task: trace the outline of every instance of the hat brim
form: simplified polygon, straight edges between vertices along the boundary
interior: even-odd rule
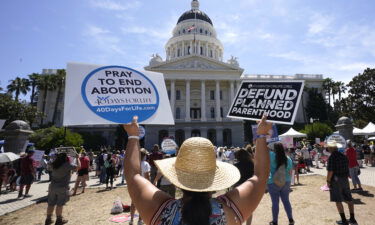
[[[222,190],[230,187],[236,183],[240,178],[240,173],[238,169],[234,166],[228,163],[216,161],[216,169],[214,172],[200,173],[201,174],[184,171],[179,170],[175,168],[176,157],[160,160],[156,160],[155,163],[158,168],[163,175],[172,183],[177,187],[187,191],[200,192],[208,192]]]

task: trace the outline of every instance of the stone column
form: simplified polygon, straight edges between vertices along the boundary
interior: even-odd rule
[[[193,54],[193,41],[190,41],[190,54]]]
[[[170,102],[172,113],[175,119],[175,102],[176,98],[175,94],[176,96],[175,85],[175,80],[171,80],[170,93],[171,93],[170,98]]]
[[[216,121],[221,121],[222,117],[221,119],[220,110],[220,81],[218,80],[216,80],[216,92],[215,96],[216,106]]]
[[[207,120],[206,115],[206,101],[205,84],[205,80],[202,80],[201,83],[201,121],[205,121]]]
[[[175,46],[176,50],[175,48],[175,55],[177,59],[178,56],[178,44],[176,44]]]
[[[191,127],[186,127],[184,128],[185,136],[185,140],[191,137],[191,133],[192,129]]]
[[[206,127],[201,127],[200,131],[201,133],[201,137],[207,138],[208,137],[207,134],[208,128]]]
[[[185,56],[185,42],[182,42],[182,56]]]
[[[205,47],[205,55],[207,58],[209,53],[208,52],[208,42],[206,42]]]
[[[216,142],[217,146],[223,146],[223,127],[216,127]]]
[[[190,113],[190,85],[191,81],[190,80],[186,80],[186,94],[185,96],[186,98],[185,111],[186,109],[185,114],[185,121],[189,122],[191,120]]]
[[[200,55],[201,55],[200,49],[201,45],[201,43],[202,42],[198,41],[197,54]]]
[[[230,95],[229,104],[232,104],[232,102],[234,98],[235,93],[234,92],[234,81],[230,81]]]

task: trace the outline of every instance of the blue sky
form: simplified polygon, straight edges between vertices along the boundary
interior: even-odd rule
[[[167,0],[161,1],[131,0],[66,0],[62,1],[40,0],[9,0],[0,2],[0,61],[1,87],[5,87],[9,80],[17,76],[24,77],[34,72],[40,73],[43,68],[65,68],[67,62],[74,61],[101,64],[117,64],[138,68],[142,68],[147,65],[152,54],[157,52],[165,59],[164,45],[171,36],[172,30],[181,14],[190,8],[190,0]],[[245,74],[294,74],[298,73],[319,74],[338,80],[347,82],[367,67],[375,68],[375,0],[247,0],[200,0],[200,9],[209,15],[225,48],[224,60],[229,59],[231,55],[238,57],[241,67],[245,69]]]

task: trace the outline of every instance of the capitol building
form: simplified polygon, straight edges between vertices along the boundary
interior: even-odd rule
[[[323,75],[300,74],[292,75],[270,75],[246,74],[235,57],[223,60],[224,48],[215,30],[213,21],[200,9],[198,0],[192,0],[191,8],[180,16],[170,38],[165,46],[166,55],[165,59],[155,53],[144,70],[163,73],[167,88],[171,107],[175,121],[175,126],[146,125],[145,147],[148,148],[157,143],[160,144],[165,137],[173,137],[179,146],[186,138],[200,136],[210,139],[216,146],[244,146],[244,120],[227,118],[226,116],[242,79],[263,80],[305,80],[305,86],[322,89]],[[77,131],[101,132],[103,136],[107,138],[108,145],[114,145],[114,126],[95,126],[94,128],[82,127],[73,128]],[[300,104],[296,121],[300,123],[308,122],[304,108],[308,99],[307,93],[304,93],[303,99]],[[51,114],[53,113],[52,104],[48,104],[48,101],[55,101],[54,94],[50,93],[46,103],[52,108],[46,107],[45,113],[47,116],[46,123],[51,120]],[[56,125],[61,126],[63,113],[60,114]],[[61,112],[63,111],[63,101],[59,106]],[[43,73],[50,73],[54,71],[44,70]],[[38,107],[40,110],[42,104],[38,101]]]

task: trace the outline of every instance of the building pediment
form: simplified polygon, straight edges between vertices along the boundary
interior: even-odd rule
[[[168,71],[222,71],[241,72],[242,74],[243,69],[239,67],[226,63],[211,59],[206,57],[196,56],[188,56],[173,60],[162,62],[158,64],[146,67],[144,68],[147,70],[159,72]]]

